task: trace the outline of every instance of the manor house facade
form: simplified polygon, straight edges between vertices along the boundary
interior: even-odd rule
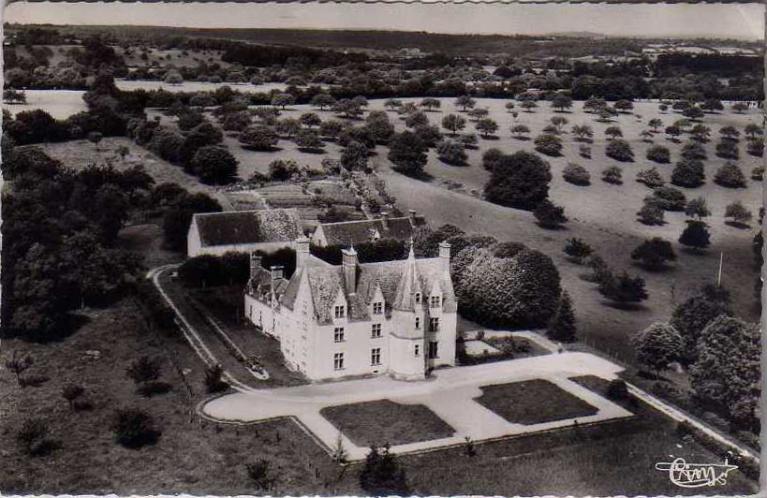
[[[411,248],[408,259],[373,263],[359,263],[354,247],[343,250],[342,265],[330,265],[309,254],[309,240],[302,236],[296,242],[296,270],[288,279],[279,267],[262,268],[260,256],[251,254],[250,278],[245,290],[244,307],[247,318],[263,332],[278,339],[288,367],[302,373],[312,380],[322,380],[364,375],[388,374],[395,378],[410,380],[423,379],[433,367],[455,365],[457,304],[450,274],[450,244],[440,244],[438,257],[416,259]]]

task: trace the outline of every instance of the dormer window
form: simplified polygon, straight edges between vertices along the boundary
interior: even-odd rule
[[[415,327],[416,329],[420,329],[421,324],[420,321],[420,317],[415,317]]]
[[[383,303],[381,302],[376,302],[374,303],[373,304],[373,314],[379,315],[383,313]]]
[[[441,297],[437,295],[438,296],[431,296],[430,301],[430,307],[433,308],[439,308],[441,305]]]
[[[345,317],[345,306],[341,305],[339,305],[334,307],[334,315],[336,319]]]
[[[416,292],[414,297],[415,303],[416,304],[421,304],[421,294],[420,292]]]

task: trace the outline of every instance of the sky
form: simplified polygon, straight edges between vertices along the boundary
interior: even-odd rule
[[[447,5],[402,4],[284,3],[248,4],[238,3],[171,4],[153,3],[80,3],[18,2],[6,6],[3,22],[67,24],[123,24],[189,27],[352,29],[376,29],[457,33],[496,34],[542,34],[559,32],[586,31],[609,35],[644,36],[692,36],[760,39],[764,38],[764,4],[723,4],[579,5],[469,4]]]

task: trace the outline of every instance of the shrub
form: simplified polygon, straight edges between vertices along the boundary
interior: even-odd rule
[[[308,151],[321,151],[324,147],[324,143],[320,138],[318,132],[312,129],[301,129],[296,133],[295,142],[300,149]]]
[[[150,397],[161,394],[165,394],[171,391],[173,387],[169,383],[162,381],[149,381],[139,385],[137,389],[137,393],[145,397]]]
[[[547,199],[543,201],[534,209],[533,214],[541,227],[549,229],[555,229],[560,228],[562,224],[566,223],[568,220],[564,213],[564,208],[560,206],[557,206]]]
[[[147,356],[143,356],[132,362],[126,371],[127,375],[137,384],[145,382],[157,380],[160,375],[160,364],[158,360]]]
[[[356,141],[352,141],[343,149],[340,160],[340,163],[343,168],[348,171],[367,171],[368,167],[368,163],[369,149],[363,144]]]
[[[114,420],[112,427],[116,440],[119,444],[128,448],[135,449],[148,445],[155,444],[162,433],[155,426],[153,418],[144,411],[136,409],[120,409],[115,412]]]
[[[665,183],[657,168],[653,167],[652,168],[638,172],[636,178],[637,182],[642,183],[651,188],[662,187]]]
[[[747,146],[747,153],[753,156],[759,157],[763,157],[764,151],[764,138],[760,137],[748,141]]]
[[[718,185],[729,188],[745,188],[747,184],[745,176],[742,171],[738,166],[738,165],[732,162],[728,162],[718,169],[715,175],[714,180]]]
[[[758,166],[753,168],[751,172],[751,176],[752,180],[758,181],[762,181],[764,176],[765,168],[764,166]]]
[[[645,288],[645,280],[638,276],[632,277],[625,272],[616,277],[611,274],[606,275],[599,284],[599,292],[606,297],[618,303],[637,303],[647,299],[648,295]]]
[[[590,173],[583,167],[575,163],[569,163],[563,170],[563,176],[564,180],[575,185],[585,186],[590,184]]]
[[[388,445],[380,449],[374,446],[370,448],[370,451],[366,457],[364,465],[359,474],[359,486],[368,494],[374,496],[388,496],[392,495],[405,496],[410,495],[405,470],[400,465],[394,453],[390,452]],[[457,101],[456,105],[468,105],[462,104]],[[471,101],[473,107],[473,99],[467,98]]]
[[[657,372],[667,369],[671,362],[679,360],[682,356],[684,343],[680,334],[674,327],[667,323],[655,322],[635,336],[632,341],[636,349],[637,356],[637,360],[642,364]]]
[[[492,173],[490,179],[485,186],[485,196],[488,201],[505,206],[521,209],[532,209],[548,197],[549,182],[551,181],[550,164],[534,153],[520,151],[513,154],[502,156]]]
[[[612,184],[622,184],[622,172],[620,168],[616,166],[611,166],[602,171],[602,180],[607,183]]]
[[[543,134],[536,137],[534,142],[536,151],[549,156],[559,156],[563,147],[561,139],[555,135],[549,134]]]
[[[482,156],[482,162],[483,168],[491,172],[495,169],[495,167],[504,155],[502,151],[496,148],[490,148],[485,151]]]
[[[706,200],[702,197],[698,197],[689,201],[686,206],[685,213],[688,217],[701,219],[706,217],[710,215],[710,211],[707,206]]]
[[[631,259],[640,261],[643,266],[650,270],[659,270],[664,268],[667,262],[676,260],[676,255],[670,242],[658,237],[653,238],[645,241],[634,249],[631,254]]]
[[[16,434],[16,439],[24,452],[31,456],[42,456],[48,454],[59,445],[54,441],[49,438],[49,428],[47,422],[41,419],[34,418],[32,419],[26,419],[22,424]]]
[[[733,222],[738,225],[742,225],[746,224],[751,220],[753,215],[751,211],[744,206],[739,200],[726,206],[725,211],[725,218],[731,218]]]
[[[581,239],[577,238],[569,238],[564,247],[563,252],[572,258],[576,262],[580,264],[594,252],[592,247]]]
[[[664,216],[664,210],[658,206],[658,204],[653,198],[652,202],[645,201],[641,209],[637,213],[637,217],[640,222],[646,225],[662,225],[665,223]]]
[[[668,148],[664,146],[658,145],[654,145],[648,149],[646,155],[647,159],[659,163],[665,164],[670,162],[670,152]]]
[[[84,394],[85,390],[81,385],[75,384],[66,384],[62,390],[62,396],[69,404],[71,409],[73,408],[73,404],[76,399],[80,397]]]
[[[629,143],[621,139],[614,139],[607,144],[606,151],[607,156],[621,162],[630,162],[634,160],[634,154]]]
[[[681,153],[681,157],[685,159],[694,160],[704,160],[707,158],[707,154],[705,148],[700,144],[696,142],[687,142],[683,147]]]
[[[269,176],[272,181],[286,181],[290,179],[300,171],[298,164],[293,160],[288,159],[288,160],[277,159],[269,164]]]
[[[444,140],[437,145],[437,153],[440,160],[448,164],[460,165],[466,163],[467,155],[463,145],[451,140]],[[483,157],[483,163],[484,161],[484,155]]]
[[[575,340],[577,332],[576,321],[572,301],[567,291],[563,291],[559,303],[557,310],[547,325],[547,336],[551,339],[564,342],[571,342]]]
[[[698,160],[683,159],[676,164],[671,176],[671,183],[678,186],[690,188],[695,188],[705,184],[705,177],[704,166],[702,162]]]
[[[411,132],[406,131],[395,135],[390,142],[388,158],[395,166],[396,169],[402,173],[416,176],[422,173],[424,167],[427,161],[426,151],[427,147],[419,137]]]
[[[210,184],[225,184],[233,182],[237,174],[237,170],[238,162],[234,157],[226,148],[214,145],[210,145],[199,148],[191,161],[191,168],[193,173],[198,176],[203,183]]]
[[[204,381],[207,393],[217,393],[226,390],[229,386],[229,384],[223,380],[223,367],[219,364],[210,366],[206,369]]]
[[[521,139],[525,137],[531,131],[529,127],[523,124],[516,124],[511,127],[510,130],[512,134],[515,138]]]
[[[683,211],[685,208],[687,200],[683,192],[673,187],[659,187],[654,190],[652,196],[653,202],[656,202],[658,207],[667,211]]]
[[[276,132],[270,127],[262,125],[258,125],[256,126],[249,127],[240,134],[239,141],[244,147],[256,150],[269,151],[273,149],[277,145],[279,138]]]
[[[272,485],[275,479],[271,476],[270,469],[270,465],[268,461],[264,459],[260,459],[255,462],[246,464],[246,472],[253,483],[261,490],[268,490]]]
[[[579,148],[579,155],[584,158],[587,159],[591,159],[592,155],[591,152],[591,147],[587,145],[580,145]]]
[[[476,135],[472,133],[469,133],[458,136],[456,139],[459,143],[463,144],[464,147],[468,149],[476,149],[478,141]]]
[[[586,264],[591,270],[591,274],[585,275],[583,276],[584,280],[598,283],[610,277],[611,273],[610,268],[601,256],[594,254],[588,258]]]
[[[697,251],[704,249],[710,245],[710,234],[705,223],[698,220],[686,220],[687,226],[683,231],[679,239],[679,243],[689,247]]]

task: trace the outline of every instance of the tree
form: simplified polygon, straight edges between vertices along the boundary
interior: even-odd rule
[[[160,364],[158,360],[147,356],[142,356],[137,360],[133,361],[126,370],[126,374],[137,384],[157,380],[160,375]]]
[[[650,199],[657,204],[658,207],[667,211],[683,211],[685,208],[687,200],[683,192],[673,187],[662,187],[654,189],[654,190]]]
[[[593,129],[588,125],[585,124],[581,125],[574,125],[571,130],[577,141],[590,141],[594,134]]]
[[[638,303],[644,300],[648,297],[645,287],[645,280],[638,276],[632,277],[625,272],[617,276],[610,274],[606,275],[599,285],[598,291],[607,298],[612,300],[619,304],[634,303]]]
[[[520,106],[526,111],[524,112],[532,113],[534,108],[535,110],[538,106],[536,101],[527,99],[529,100],[523,100],[520,104]]]
[[[429,125],[429,120],[425,113],[421,111],[416,111],[406,116],[405,121],[406,126],[410,128],[414,128],[420,126]]]
[[[562,176],[565,181],[572,184],[582,186],[586,186],[590,184],[590,173],[581,165],[574,163],[568,163],[563,170]]]
[[[621,137],[623,137],[623,134],[621,128],[617,126],[611,126],[607,128],[606,127],[605,134],[608,138],[613,139]]]
[[[427,161],[426,151],[427,147],[417,135],[409,131],[405,131],[394,135],[390,143],[388,158],[395,166],[397,170],[405,174],[416,176],[422,173],[424,167]]]
[[[668,148],[660,145],[654,145],[648,149],[646,155],[647,159],[658,163],[665,164],[670,162],[670,152]]]
[[[454,135],[456,135],[458,131],[464,130],[466,123],[466,119],[456,114],[449,114],[444,116],[442,120],[442,127],[450,131]]]
[[[475,126],[477,130],[481,133],[483,137],[487,137],[493,135],[498,129],[498,124],[492,119],[488,118],[484,118],[477,121]]]
[[[679,243],[689,247],[696,252],[700,252],[701,251],[710,245],[710,234],[705,222],[698,220],[686,220],[687,226],[680,236]]]
[[[602,171],[602,180],[607,183],[611,184],[618,185],[622,184],[622,171],[619,167],[615,166],[610,166]]]
[[[731,218],[733,224],[740,226],[746,226],[751,219],[753,215],[751,211],[746,208],[739,200],[726,206],[725,213],[725,218]]]
[[[549,156],[559,156],[563,147],[561,139],[558,136],[549,134],[542,134],[535,138],[534,142],[536,151]]]
[[[573,342],[576,338],[577,331],[576,322],[572,301],[567,291],[563,291],[559,303],[559,305],[556,312],[548,324],[547,331],[547,337],[550,339],[563,342]]]
[[[321,119],[316,113],[312,112],[302,113],[299,118],[299,122],[304,126],[311,128],[318,126],[322,123]]]
[[[558,94],[553,97],[551,101],[551,105],[560,112],[564,112],[566,110],[571,108],[573,104],[572,98],[566,95],[562,94]]]
[[[584,112],[591,113],[598,113],[605,108],[607,104],[605,100],[594,96],[590,96],[583,104],[583,108]]]
[[[677,141],[679,136],[681,135],[682,131],[678,126],[673,126],[673,125],[665,128],[665,134],[669,136],[671,141]]]
[[[511,127],[511,132],[513,136],[518,139],[523,139],[526,135],[530,133],[530,130],[528,126],[522,124],[518,124]]]
[[[207,393],[211,394],[221,392],[227,389],[229,386],[227,382],[223,380],[223,376],[224,372],[223,367],[219,364],[210,366],[206,369],[204,381]]]
[[[368,167],[368,158],[369,152],[366,146],[356,141],[352,141],[343,149],[341,157],[341,164],[343,168],[349,171],[367,171]]]
[[[721,315],[732,316],[733,314],[730,304],[729,292],[718,286],[711,284],[706,284],[698,291],[674,309],[670,323],[679,331],[685,342],[685,359],[687,363],[693,363],[697,357],[697,347],[702,330],[712,321]]]
[[[403,104],[401,100],[392,98],[388,99],[384,102],[384,107],[390,110],[393,110],[397,108],[402,107]]]
[[[624,140],[615,138],[609,142],[606,147],[606,155],[618,161],[625,162],[630,162],[634,160],[634,153],[629,143]]]
[[[208,184],[216,184],[221,185],[233,182],[237,174],[238,161],[234,157],[226,148],[215,145],[200,147],[193,157],[191,164],[191,168],[194,174],[199,177],[202,182]]]
[[[325,145],[323,141],[321,140],[317,131],[310,129],[301,129],[296,135],[295,142],[301,150],[310,151],[322,151]]]
[[[33,362],[33,358],[28,354],[22,357],[17,356],[18,351],[14,351],[12,358],[6,361],[5,365],[7,369],[13,372],[19,386],[22,387],[21,376],[22,373],[32,366]]]
[[[701,105],[702,109],[709,112],[714,112],[724,110],[724,107],[720,99],[713,98],[709,98],[704,101]]]
[[[386,444],[383,448],[371,447],[359,476],[360,487],[367,493],[373,496],[385,496],[394,495],[405,496],[410,493],[405,472],[394,455]]]
[[[661,322],[655,322],[635,336],[632,341],[635,347],[638,361],[655,372],[659,372],[668,368],[670,363],[679,360],[682,355],[684,343],[680,334],[674,327],[667,323]]]
[[[614,103],[614,108],[620,112],[625,113],[631,112],[634,108],[633,104],[630,100],[622,99]]]
[[[654,226],[655,225],[662,225],[665,223],[664,218],[664,210],[659,207],[656,202],[647,202],[646,199],[642,207],[637,213],[637,217],[640,222],[646,225]]]
[[[632,260],[637,260],[646,268],[650,270],[655,271],[663,269],[667,262],[676,260],[676,255],[670,242],[658,237],[653,238],[645,241],[634,249],[631,254]]]
[[[463,95],[456,98],[455,103],[456,107],[461,107],[465,113],[468,109],[472,109],[476,106],[476,101],[468,95]]]
[[[695,397],[728,413],[736,424],[753,430],[758,424],[758,408],[760,397],[760,372],[759,367],[761,351],[760,331],[758,324],[748,323],[732,317],[722,315],[712,320],[702,331],[698,345],[698,356],[690,371],[690,379]]]
[[[637,182],[645,184],[648,188],[653,188],[661,187],[666,183],[656,167],[651,168],[638,172],[636,178]]]
[[[422,99],[420,105],[426,108],[431,111],[432,110],[441,108],[441,103],[440,99],[427,97],[427,98]]]
[[[699,197],[689,201],[685,209],[685,215],[691,218],[696,218],[700,220],[706,217],[710,216],[711,213],[707,206],[707,201],[703,197]]]
[[[168,84],[175,85],[179,85],[183,82],[183,78],[179,71],[174,69],[170,69],[166,74],[163,81]]]
[[[460,165],[466,163],[467,155],[463,145],[451,140],[442,140],[437,147],[437,152],[439,159],[448,164],[453,164]]]
[[[737,113],[740,114],[748,110],[748,106],[746,103],[742,102],[736,102],[731,105],[731,109]]]
[[[513,154],[502,156],[492,173],[490,179],[485,186],[484,192],[487,200],[494,203],[515,208],[531,210],[548,197],[549,182],[551,181],[550,165],[538,155],[524,151],[519,151]]]
[[[301,128],[301,124],[297,119],[291,118],[284,118],[279,120],[275,124],[275,131],[279,134],[291,139]]]
[[[652,131],[657,133],[659,128],[663,126],[663,122],[661,119],[657,118],[653,118],[648,121],[648,126],[654,130]]]
[[[270,151],[277,145],[279,138],[276,132],[270,127],[262,125],[257,125],[248,128],[240,134],[239,141],[243,147],[249,148],[255,150]]]
[[[683,159],[676,164],[671,176],[671,183],[678,186],[690,188],[695,188],[705,184],[705,177],[704,166],[702,162],[698,160]]]
[[[716,145],[716,156],[727,159],[739,159],[739,150],[736,143],[732,141],[724,140]]]
[[[77,384],[66,384],[62,389],[62,397],[69,403],[70,409],[74,409],[74,402],[85,393],[85,389],[81,385]]]
[[[269,460],[260,459],[254,462],[245,465],[248,476],[257,488],[261,490],[266,490],[270,489],[275,479],[271,476]]]
[[[496,166],[503,156],[504,154],[502,151],[496,148],[490,148],[485,151],[482,156],[482,162],[483,168],[491,172],[495,169]]]
[[[688,108],[683,111],[683,115],[687,118],[694,121],[701,119],[705,115],[703,110],[696,106],[693,106]]]
[[[685,159],[692,160],[705,160],[707,157],[706,151],[700,143],[694,142],[687,142],[683,147],[681,153],[681,157]]]
[[[269,165],[269,177],[274,181],[286,181],[291,179],[295,175],[299,173],[299,165],[293,160],[285,160],[279,159],[272,161]]]
[[[321,108],[319,109],[324,111],[326,107],[331,107],[336,103],[336,99],[330,95],[326,93],[319,93],[314,96],[310,102],[312,106]]]
[[[115,412],[114,421],[112,427],[117,442],[123,446],[134,449],[153,444],[159,439],[161,433],[156,427],[153,418],[144,411],[136,409],[120,409]]]
[[[557,206],[547,199],[539,203],[534,210],[533,214],[541,227],[549,229],[557,229],[569,220],[567,218],[564,214],[564,208],[560,206]]]
[[[295,97],[289,93],[277,93],[273,95],[271,101],[271,105],[275,107],[280,107],[284,110],[289,105],[294,105],[296,101]]]
[[[331,140],[335,140],[339,135],[343,129],[344,126],[342,122],[334,119],[330,119],[332,120],[323,121],[320,126],[320,135],[327,138]]]
[[[721,186],[729,188],[744,188],[748,185],[744,174],[737,164],[729,161],[717,170],[714,179],[715,183]]]
[[[749,123],[745,128],[744,131],[746,135],[749,139],[755,139],[759,136],[762,136],[764,133],[763,128],[753,123]]]
[[[700,124],[696,124],[690,131],[691,135],[691,139],[700,142],[708,142],[711,134],[711,129],[704,125]]]
[[[489,114],[489,110],[485,108],[475,108],[469,111],[468,110],[468,114],[472,120],[477,121],[488,116]]]
[[[505,108],[506,108],[508,112],[512,112],[515,108],[515,103],[512,101],[508,101],[507,103],[506,101]]]
[[[558,135],[564,131],[564,126],[569,123],[568,119],[562,116],[553,116],[550,121],[557,131]]]
[[[569,238],[564,247],[563,252],[572,258],[577,264],[581,264],[594,252],[592,247],[581,239],[577,238]]]
[[[723,140],[737,141],[740,135],[740,131],[733,126],[727,125],[719,129],[719,133]]]

